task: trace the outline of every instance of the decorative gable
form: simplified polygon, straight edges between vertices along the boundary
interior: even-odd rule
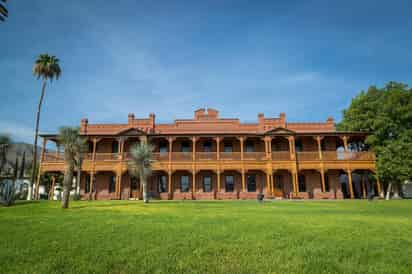
[[[281,127],[277,127],[279,128],[275,128],[270,130],[264,133],[267,135],[286,135],[295,134],[295,132],[288,129]]]

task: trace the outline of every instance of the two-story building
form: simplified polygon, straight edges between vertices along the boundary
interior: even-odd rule
[[[141,197],[141,187],[138,179],[131,176],[128,171],[131,147],[140,142],[151,142],[155,148],[153,155],[153,173],[149,182],[149,190],[152,197],[162,199],[256,199],[258,193],[262,193],[268,198],[336,199],[349,198],[362,198],[372,191],[377,194],[381,193],[380,181],[374,181],[370,175],[375,173],[375,156],[363,142],[368,133],[356,132],[337,132],[332,118],[328,118],[326,122],[312,123],[287,122],[285,114],[281,113],[278,118],[267,118],[260,113],[256,123],[241,123],[239,119],[220,118],[217,110],[209,108],[195,111],[193,119],[179,119],[171,123],[156,123],[155,115],[151,113],[147,119],[137,119],[133,114],[129,114],[127,123],[119,124],[90,124],[86,118],[81,121],[80,133],[88,139],[89,151],[83,157],[80,191],[82,197],[86,199],[90,196],[94,199],[132,199]],[[64,172],[64,157],[59,148],[57,135],[49,135],[43,134],[44,141],[39,173]],[[57,150],[51,151],[44,149],[50,141],[56,143]]]

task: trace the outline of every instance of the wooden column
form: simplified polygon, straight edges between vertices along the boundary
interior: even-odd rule
[[[322,137],[320,136],[316,136],[316,139],[318,146],[319,160],[322,160],[323,156],[322,155],[322,144],[321,146]]]
[[[97,140],[95,137],[93,140],[93,149],[92,156],[92,160],[95,161],[96,157],[97,141]]]
[[[195,161],[196,159],[196,139],[197,139],[196,137],[192,137],[192,160]]]
[[[94,177],[95,176],[94,172],[91,172],[90,175],[89,190],[89,200],[93,199],[92,198],[93,189]]]
[[[45,152],[47,144],[48,139],[44,138],[43,139],[43,145],[41,153],[39,165],[38,170],[38,174],[36,182],[34,195],[34,199],[39,199],[39,188],[41,176],[41,167],[44,160]]]
[[[364,174],[361,175],[361,180],[362,190],[363,198],[366,199],[366,193],[367,195],[366,190],[366,186],[364,178]]]
[[[325,181],[325,173],[323,168],[321,168],[320,172],[321,178],[321,182],[322,192],[326,192]]]
[[[290,136],[288,137],[289,145],[290,159],[293,160],[295,160],[296,155],[295,152],[295,141],[294,136]]]
[[[168,173],[168,189],[169,199],[172,199],[172,192],[173,194],[172,187],[172,173],[170,170]]]
[[[244,137],[239,137],[240,144],[241,158],[242,162],[244,159],[244,149],[243,145],[244,141]]]
[[[195,195],[196,191],[196,171],[194,170],[192,170],[192,194]]]
[[[342,138],[344,145],[344,151],[347,152],[348,152],[349,148],[348,150],[348,137],[347,136],[343,136]]]
[[[295,174],[295,181],[296,189],[296,193],[299,193],[300,192],[299,185],[299,177],[298,170]]]
[[[271,192],[273,196],[276,194],[274,193],[275,191],[274,182],[273,171],[272,169],[270,176]]]
[[[266,188],[267,186],[266,192],[269,197],[271,193],[270,180],[270,171],[267,171],[266,174],[266,186],[267,184]]]
[[[352,172],[349,168],[347,171],[348,177],[349,188],[350,194],[350,198],[353,199],[354,197],[353,187],[352,180]]]
[[[172,163],[172,154],[173,144],[174,138],[170,137],[166,140],[168,140],[169,146],[168,156],[169,166],[169,171],[170,171]]]
[[[119,199],[121,199],[121,194],[122,178],[122,174],[121,171],[118,175],[117,173],[117,185],[118,183],[117,190],[117,199],[121,200]]]
[[[296,173],[295,171],[291,173],[292,181],[293,193],[296,194],[298,192],[297,187],[298,187],[296,181]]]
[[[241,170],[242,186],[242,192],[246,192],[246,188],[245,177],[245,170],[243,169]]]
[[[220,160],[220,137],[216,137],[215,140],[216,140],[217,150],[217,158],[215,159]]]

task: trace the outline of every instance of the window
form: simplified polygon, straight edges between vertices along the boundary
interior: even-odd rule
[[[330,190],[329,178],[328,175],[325,174],[324,176],[325,182],[325,192],[329,192]]]
[[[254,152],[254,143],[250,141],[246,141],[246,145],[245,150],[247,152]]]
[[[256,192],[256,179],[255,175],[248,175],[247,178],[247,188],[248,192]]]
[[[304,175],[300,175],[298,176],[299,192],[306,192],[306,188],[305,177]]]
[[[295,140],[295,151],[297,152],[301,152],[303,150],[303,146],[301,140]]]
[[[139,189],[139,185],[138,178],[134,177],[132,177],[130,183],[131,185],[130,186],[132,191],[137,191]]]
[[[203,143],[203,148],[204,152],[212,152],[212,143],[209,141],[207,141]]]
[[[231,143],[224,143],[224,152],[229,153],[233,152],[233,147]]]
[[[234,190],[234,177],[232,175],[229,175],[225,176],[225,191],[228,192],[233,192]]]
[[[206,192],[211,192],[212,190],[212,180],[211,176],[204,176],[203,179],[203,191]]]
[[[189,176],[185,175],[183,176],[181,176],[181,192],[189,192]]]
[[[159,152],[162,153],[168,153],[168,149],[167,144],[163,143],[160,143],[159,146]]]
[[[109,193],[111,193],[115,192],[116,186],[116,176],[110,176],[109,179]]]
[[[275,181],[275,189],[279,190],[283,190],[282,176],[280,175],[275,175],[274,179]]]
[[[161,192],[167,192],[167,179],[165,175],[162,175],[157,178],[159,178],[158,187],[158,191]]]
[[[117,141],[113,141],[112,144],[112,153],[118,153],[119,151],[119,143]]]
[[[181,143],[181,152],[190,152],[190,146],[188,142],[185,141]]]

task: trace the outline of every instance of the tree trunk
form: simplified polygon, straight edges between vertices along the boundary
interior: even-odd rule
[[[394,192],[393,199],[400,199],[400,197],[399,193],[400,187],[399,183],[395,183],[394,186]]]
[[[144,203],[148,203],[149,202],[147,188],[147,181],[145,177],[144,176],[140,176],[140,180],[143,187],[143,197]]]
[[[36,117],[35,135],[34,137],[33,156],[32,165],[31,184],[32,186],[35,182],[35,178],[37,161],[37,148],[38,134],[39,128],[40,116],[41,108],[45,92],[46,84],[46,80],[43,81],[43,82],[41,94],[40,99],[38,105]],[[29,186],[28,197],[27,195],[27,200],[31,200],[32,198],[32,193],[33,188]],[[38,191],[37,189],[36,192]]]
[[[392,185],[391,181],[388,185],[386,196],[386,200],[389,200],[390,198],[390,194],[392,186]]]
[[[67,166],[64,174],[63,187],[63,193],[62,202],[61,204],[62,208],[68,208],[69,204],[70,191],[72,186],[73,176],[73,171],[74,169],[72,163],[67,163]]]

